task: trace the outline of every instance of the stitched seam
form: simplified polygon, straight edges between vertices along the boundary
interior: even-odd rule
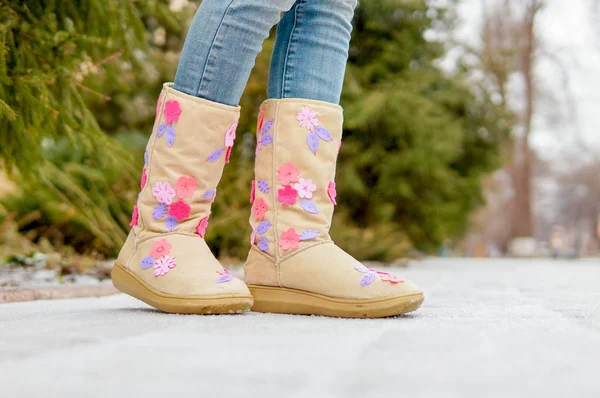
[[[200,88],[204,79],[209,61],[217,38],[219,34],[224,21],[231,7],[236,0],[231,0],[231,3],[227,7],[219,23],[219,25],[212,39],[209,51],[206,59],[203,68],[202,74],[199,80],[197,87],[195,91],[197,97],[200,91]]]
[[[277,189],[276,182],[276,162],[279,131],[278,124],[279,126],[279,103],[275,100],[274,123],[274,130],[273,134],[274,138],[273,146],[272,165],[272,196],[274,211],[275,253],[275,263],[277,283],[281,288],[279,261],[280,263],[279,246],[278,217],[278,209],[276,193]]]
[[[150,185],[150,178],[152,167],[152,162],[153,154],[157,139],[156,135],[156,131],[163,117],[163,111],[167,100],[168,94],[165,90],[164,96],[160,95],[162,101],[158,117],[153,127],[150,138],[151,143],[147,146],[148,154],[148,164],[143,166],[146,168],[147,178],[146,184],[142,189],[138,200],[136,203],[137,206],[140,200],[143,200],[144,194]],[[134,256],[137,250],[139,236],[146,230],[146,223],[138,205],[138,218],[141,222],[141,226],[139,228],[139,234],[135,232],[135,227],[131,227],[134,234],[134,242],[132,251],[125,263],[125,267],[129,268],[130,263]]]
[[[287,73],[289,57],[291,49],[291,45],[293,41],[295,30],[297,25],[298,13],[298,9],[302,1],[300,1],[295,5],[294,14],[294,21],[288,41],[288,44],[286,50],[286,54],[283,62],[282,81],[280,96],[280,98],[284,98],[285,94],[285,90],[287,81]]]
[[[269,260],[273,262],[275,262],[275,258],[274,258],[267,253],[260,251],[262,250],[257,249],[253,246],[251,246],[251,251],[259,254],[263,256]]]
[[[167,232],[169,233],[165,233],[155,234],[141,238],[139,238],[138,243],[142,243],[148,240],[156,238],[164,237],[168,236],[177,235],[192,237],[196,237],[200,238],[198,234],[193,233],[179,232]]]
[[[308,246],[306,246],[300,249],[295,250],[291,253],[285,256],[280,259],[280,263],[281,263],[301,253],[306,250],[322,245],[331,243],[331,244],[335,243],[331,240],[328,240],[324,241],[316,242]]]

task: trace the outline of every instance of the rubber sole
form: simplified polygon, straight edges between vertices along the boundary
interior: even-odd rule
[[[349,318],[377,318],[401,315],[418,309],[424,300],[423,292],[419,292],[398,296],[364,300],[354,300],[335,298],[309,292],[294,289],[254,285],[247,285],[254,299],[252,311],[268,313],[315,315]]]
[[[111,273],[113,285],[122,292],[138,299],[159,310],[169,313],[192,314],[231,314],[247,312],[253,306],[253,300],[252,296],[246,295],[223,295],[201,296],[178,296],[165,294],[157,291],[130,271],[118,263],[115,263]]]

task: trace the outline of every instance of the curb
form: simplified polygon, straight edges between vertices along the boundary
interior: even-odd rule
[[[27,289],[0,290],[0,304],[5,303],[22,302],[40,300],[71,299],[75,298],[100,297],[121,293],[111,285],[105,285],[103,286],[84,286],[62,287],[37,288]]]

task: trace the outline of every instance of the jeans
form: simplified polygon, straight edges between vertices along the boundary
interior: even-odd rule
[[[337,104],[340,99],[352,27],[351,22],[357,0],[204,0],[197,11],[185,41],[174,84],[175,89],[194,96],[229,105],[238,105],[258,53],[273,26],[279,22],[269,71],[268,98],[301,98],[319,100]]]

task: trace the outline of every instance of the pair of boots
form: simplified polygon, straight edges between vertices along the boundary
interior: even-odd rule
[[[158,101],[155,125],[147,147],[141,181],[141,190],[131,221],[132,229],[112,271],[113,284],[120,290],[164,312],[209,314],[246,312],[250,309],[260,312],[324,315],[342,317],[381,317],[401,314],[417,309],[423,301],[423,295],[414,284],[387,273],[366,268],[332,242],[328,233],[336,200],[335,169],[342,133],[342,110],[338,105],[303,99],[266,100],[261,107],[258,122],[255,174],[251,194],[252,207],[250,221],[252,226],[251,247],[245,266],[246,283],[232,276],[214,257],[203,238],[209,224],[210,210],[224,166],[229,160],[236,133],[239,109],[183,94],[166,83]]]

